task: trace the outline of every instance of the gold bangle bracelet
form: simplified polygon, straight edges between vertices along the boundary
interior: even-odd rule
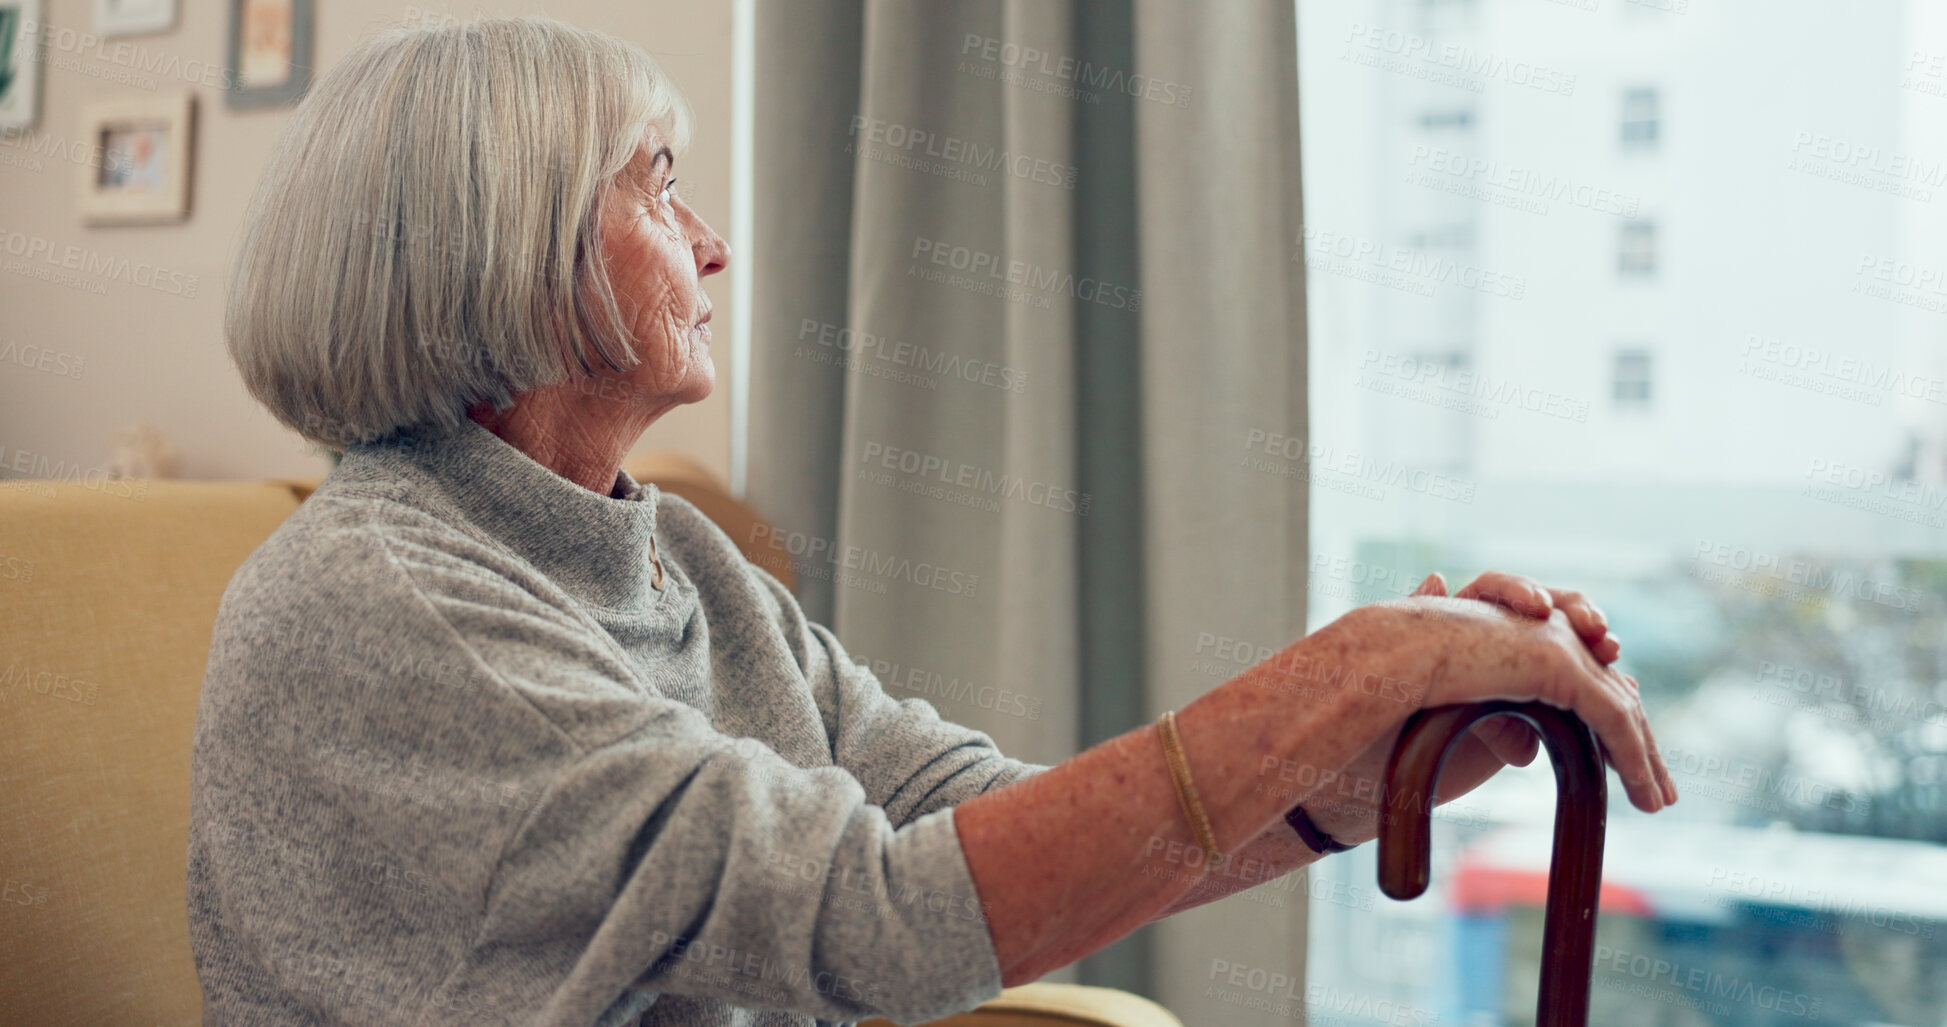
[[[1214,832],[1196,791],[1176,728],[1174,710],[1164,712],[1157,722],[1158,729],[1178,798],[1185,815],[1206,855],[1209,865],[1213,865],[1223,857]]]

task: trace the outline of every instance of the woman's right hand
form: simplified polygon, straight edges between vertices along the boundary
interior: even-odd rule
[[[1386,667],[1385,675],[1398,683],[1392,688],[1371,690],[1370,702],[1394,707],[1399,723],[1417,709],[1494,700],[1538,701],[1573,712],[1593,730],[1610,765],[1616,768],[1633,806],[1651,813],[1676,800],[1676,788],[1656,746],[1634,681],[1598,661],[1560,608],[1543,620],[1474,600],[1418,595],[1355,609],[1319,633],[1338,633],[1348,667]]]

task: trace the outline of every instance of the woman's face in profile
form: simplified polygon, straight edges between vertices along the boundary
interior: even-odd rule
[[[641,363],[625,372],[632,401],[663,408],[707,398],[714,384],[714,368],[710,353],[712,304],[701,287],[701,279],[725,268],[729,255],[727,244],[674,192],[674,160],[659,129],[651,124],[631,162],[619,174],[604,211],[602,252],[623,320],[636,341]]]

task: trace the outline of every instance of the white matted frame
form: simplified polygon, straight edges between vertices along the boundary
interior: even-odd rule
[[[155,224],[181,221],[188,216],[194,160],[195,94],[185,92],[154,97],[139,97],[90,103],[83,108],[79,133],[101,154],[101,160],[81,165],[77,204],[84,221],[89,224]]]
[[[0,132],[12,132],[30,129],[38,122],[40,84],[42,73],[41,37],[43,28],[43,0],[0,0]]]
[[[179,0],[93,0],[93,27],[96,34],[105,37],[166,32],[175,25]]]

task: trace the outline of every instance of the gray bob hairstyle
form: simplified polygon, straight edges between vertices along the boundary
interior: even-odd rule
[[[590,375],[596,358],[618,372],[639,362],[600,255],[600,205],[654,122],[677,151],[688,141],[690,112],[676,87],[641,49],[607,34],[533,17],[489,19],[386,32],[362,43],[324,74],[289,118],[251,202],[230,284],[225,320],[226,344],[248,390],[282,422],[312,441],[338,451],[419,425],[455,426],[478,401],[505,409],[519,391],[566,380],[573,366]]]

